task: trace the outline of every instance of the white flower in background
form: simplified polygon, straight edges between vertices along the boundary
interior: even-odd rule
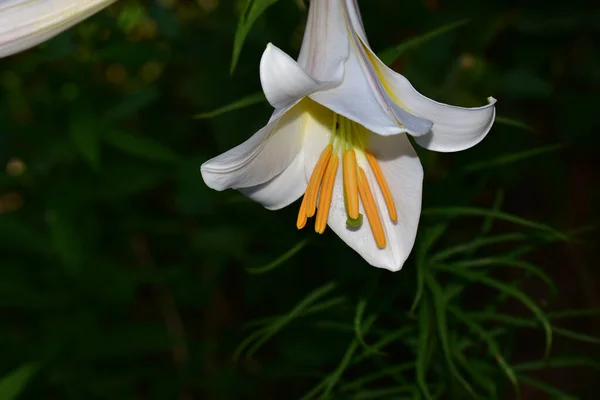
[[[304,39],[297,62],[271,44],[267,46],[260,64],[261,83],[266,97],[275,110],[268,124],[244,143],[202,165],[201,170],[205,184],[216,190],[235,188],[272,211],[287,206],[304,194],[296,226],[303,229],[308,218],[316,215],[315,230],[322,234],[327,224],[344,241],[373,266],[396,271],[402,267],[414,244],[420,214],[423,172],[420,162],[406,135],[413,135],[417,143],[430,150],[445,152],[458,151],[472,147],[484,138],[492,126],[495,117],[494,98],[488,98],[489,104],[478,108],[463,108],[438,103],[419,94],[406,79],[383,64],[369,48],[356,0],[312,0]]]
[[[0,58],[28,49],[53,37],[99,11],[117,0],[0,0]]]

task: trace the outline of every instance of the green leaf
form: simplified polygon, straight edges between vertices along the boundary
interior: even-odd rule
[[[130,155],[144,159],[163,162],[172,163],[176,162],[180,159],[178,155],[168,148],[150,138],[143,136],[130,134],[120,131],[111,131],[104,135],[104,139],[108,144],[121,151]]]
[[[345,303],[348,299],[345,297],[337,297],[327,300],[321,303],[318,303],[308,308],[301,312],[298,316],[302,317],[321,312],[329,309],[341,304]],[[243,329],[250,328],[256,326],[260,326],[269,324],[282,317],[280,314],[279,316],[260,319],[252,321],[244,325]]]
[[[78,232],[74,218],[69,213],[62,210],[55,209],[47,212],[47,219],[50,230],[50,234],[53,240],[56,249],[63,263],[70,273],[78,274],[82,271],[82,267],[85,254],[84,244],[81,236]]]
[[[525,375],[519,375],[518,378],[521,381],[531,386],[539,389],[559,399],[564,400],[579,400],[578,397],[573,396],[558,389],[544,382],[530,377]]]
[[[354,329],[357,341],[363,348],[367,354],[371,353],[376,354],[380,352],[373,348],[366,343],[364,339],[363,325],[362,320],[365,309],[367,305],[367,299],[361,298],[357,304],[354,322]]]
[[[280,0],[247,0],[246,6],[243,13],[241,15],[238,24],[235,36],[231,63],[230,68],[230,73],[233,74],[238,62],[245,40],[253,25],[256,21],[266,10],[268,8]]]
[[[262,336],[251,346],[247,352],[247,358],[251,358],[267,341],[287,325],[293,320],[300,315],[315,302],[330,292],[337,286],[332,282],[312,291],[288,313],[278,318],[265,328],[260,336]]]
[[[33,376],[40,367],[36,364],[26,364],[16,369],[6,376],[0,379],[0,399],[5,400],[15,400],[23,391]]]
[[[543,370],[550,368],[569,368],[585,366],[600,370],[600,362],[591,358],[581,357],[563,357],[559,358],[548,359],[523,363],[514,366],[515,371],[520,371]]]
[[[417,275],[417,290],[410,311],[411,315],[415,311],[423,294],[424,288],[426,271],[428,264],[427,256],[429,253],[431,248],[441,236],[446,229],[446,225],[442,224],[439,224],[424,230],[422,235],[419,239],[416,253]]]
[[[389,367],[373,373],[359,377],[354,379],[350,382],[341,386],[340,390],[344,392],[361,389],[360,388],[367,384],[377,380],[395,376],[401,373],[415,368],[415,362],[408,362],[406,363]]]
[[[378,53],[378,55],[382,62],[388,65],[392,64],[395,61],[407,51],[435,38],[441,35],[464,25],[470,21],[469,19],[462,20],[447,24],[427,33],[410,39],[396,46]]]
[[[427,273],[426,280],[433,297],[433,302],[436,319],[436,325],[443,352],[450,371],[456,380],[470,393],[474,396],[479,397],[474,390],[470,383],[465,379],[456,366],[453,359],[453,353],[450,348],[450,343],[448,335],[448,328],[446,318],[446,299],[441,288],[431,273]]]
[[[241,98],[233,102],[221,107],[211,111],[194,115],[194,119],[208,119],[216,117],[229,112],[248,107],[254,105],[266,102],[266,98],[263,92],[258,92]]]
[[[349,399],[361,400],[376,399],[378,400],[386,398],[392,398],[397,399],[397,395],[405,393],[413,393],[418,388],[413,385],[403,385],[405,386],[400,386],[385,388],[381,388],[370,390],[364,390],[356,393]]]
[[[523,241],[527,239],[527,236],[521,233],[511,233],[507,234],[481,238],[477,238],[472,241],[447,248],[431,256],[430,262],[440,262],[458,254],[469,253],[489,245],[514,241]]]
[[[515,298],[532,311],[542,325],[544,329],[546,337],[546,347],[545,351],[546,357],[549,353],[552,345],[552,328],[546,316],[540,308],[527,295],[511,286],[509,286],[486,275],[481,273],[475,273],[461,269],[457,269],[450,266],[436,265],[436,268],[462,277],[470,281],[479,282],[494,288]]]
[[[416,364],[416,381],[421,393],[426,400],[431,400],[432,396],[427,385],[427,372],[429,368],[429,362],[428,351],[430,346],[431,320],[431,312],[428,299],[424,298],[419,307],[419,329]]]
[[[132,116],[148,106],[158,99],[160,93],[158,88],[154,86],[148,86],[134,92],[106,112],[102,119],[105,121],[114,121]]]
[[[464,170],[469,172],[478,171],[486,169],[500,167],[544,154],[557,151],[566,147],[562,144],[553,144],[555,145],[550,145],[513,153],[505,154],[490,160],[474,163],[465,166]]]
[[[432,208],[424,209],[422,213],[425,216],[444,216],[448,217],[465,216],[479,216],[486,217],[488,216],[526,227],[543,231],[551,234],[557,238],[568,242],[569,236],[549,226],[539,223],[531,221],[506,213],[492,210],[469,207],[440,207],[438,208]]]
[[[300,242],[293,247],[275,260],[268,264],[264,266],[252,268],[245,268],[246,272],[250,274],[262,274],[270,271],[276,268],[284,263],[295,255],[307,245],[310,239],[305,239]]]
[[[483,327],[461,312],[459,308],[453,306],[449,308],[453,314],[463,321],[472,331],[480,336],[486,343],[490,354],[497,362],[507,377],[508,377],[517,393],[517,398],[519,398],[520,390],[517,378],[515,372],[506,361],[500,351],[500,347],[494,339]]]
[[[499,266],[507,266],[520,268],[540,278],[549,288],[554,297],[558,292],[557,288],[552,278],[545,273],[542,269],[533,264],[523,260],[504,258],[499,258],[487,257],[485,258],[479,258],[450,264],[450,267],[465,268]]]
[[[525,123],[521,121],[514,119],[506,117],[500,116],[496,116],[495,121],[497,123],[518,128],[529,131],[534,131],[534,129]]]
[[[100,151],[99,140],[98,123],[97,119],[93,116],[88,108],[76,107],[71,114],[69,125],[69,135],[71,140],[75,145],[78,151],[94,170],[98,170],[100,166]]]

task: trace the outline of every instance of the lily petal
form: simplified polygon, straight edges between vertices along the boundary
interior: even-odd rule
[[[453,152],[467,149],[477,144],[484,139],[494,123],[496,98],[488,97],[488,105],[472,108],[467,108],[449,105],[432,100],[419,93],[405,77],[386,66],[372,51],[364,42],[363,46],[392,101],[399,107],[403,108],[413,115],[424,117],[434,122],[430,131],[423,135],[413,135],[418,144],[430,150],[441,152]]]
[[[207,186],[220,191],[230,188],[237,189],[260,185],[274,178],[287,168],[301,151],[302,141],[305,121],[303,117],[306,113],[305,106],[306,102],[301,102],[282,109],[276,110],[273,117],[265,127],[261,129],[245,142],[230,150],[202,164],[201,169],[202,176]]]
[[[305,177],[304,157],[304,153],[302,150],[294,159],[290,165],[284,169],[281,173],[265,183],[256,186],[240,189],[241,193],[259,203],[269,210],[278,210],[287,206],[295,201],[305,192],[307,184]]]
[[[342,7],[341,0],[317,0],[311,2],[307,23],[298,59],[298,65],[318,81],[340,82],[344,75],[344,63],[347,59],[349,54],[349,43],[346,22],[341,11]]]
[[[326,89],[328,84],[317,80],[304,71],[291,57],[277,47],[269,43],[263,53],[260,64],[260,76],[262,88],[265,95],[270,104],[275,108],[281,108],[303,97],[310,95],[316,91]]]
[[[30,48],[51,38],[78,23],[117,0],[5,0],[0,3],[0,57],[4,57]]]

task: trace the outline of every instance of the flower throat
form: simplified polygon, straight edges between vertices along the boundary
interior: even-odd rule
[[[363,127],[344,117],[334,113],[332,131],[329,143],[322,152],[309,180],[300,208],[297,221],[297,229],[303,229],[308,219],[316,214],[315,231],[320,234],[324,232],[328,219],[334,185],[336,179],[340,157],[342,161],[343,196],[347,219],[346,223],[348,227],[359,229],[363,222],[363,216],[359,211],[359,198],[362,205],[373,234],[377,246],[382,249],[386,247],[386,237],[377,203],[370,187],[364,170],[357,161],[357,151],[359,156],[365,158],[371,169],[384,198],[389,216],[392,222],[397,223],[397,213],[392,196],[379,164],[375,158],[365,147],[367,134]]]

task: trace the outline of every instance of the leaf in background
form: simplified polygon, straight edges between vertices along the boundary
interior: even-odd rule
[[[270,271],[276,268],[284,263],[304,248],[309,241],[309,239],[304,239],[278,258],[270,263],[264,266],[252,268],[245,268],[246,272],[250,274],[262,274]]]
[[[547,317],[535,302],[528,296],[526,294],[515,288],[481,273],[475,273],[462,269],[458,269],[450,266],[440,265],[436,265],[436,268],[462,277],[473,282],[480,282],[486,285],[494,288],[513,297],[518,300],[530,310],[537,318],[543,327],[546,338],[546,345],[545,352],[546,356],[549,355],[552,345],[552,328]]]
[[[48,211],[47,219],[50,229],[50,234],[54,242],[57,251],[64,265],[68,268],[70,272],[75,273],[79,272],[82,264],[85,252],[82,243],[82,236],[79,235],[74,225],[74,219],[65,212],[57,210]]]
[[[265,96],[262,92],[258,92],[241,98],[233,102],[221,107],[211,111],[194,115],[194,119],[206,119],[213,118],[226,113],[254,105],[266,102]]]
[[[5,400],[16,400],[18,397],[26,387],[28,383],[37,371],[39,367],[37,364],[25,364],[12,372],[8,375],[0,379],[0,399]]]
[[[499,346],[492,336],[483,327],[461,312],[459,308],[453,306],[449,308],[453,314],[463,321],[472,331],[480,336],[486,343],[490,354],[498,363],[501,368],[512,384],[517,394],[517,397],[520,397],[520,390],[517,378],[513,368],[511,368],[502,355]]]
[[[416,309],[423,293],[425,281],[425,276],[428,264],[427,256],[429,253],[431,248],[444,232],[446,228],[446,224],[439,224],[425,229],[419,239],[416,252],[417,254],[417,290],[409,313],[413,313]]]
[[[410,39],[396,46],[378,53],[379,58],[386,64],[389,65],[393,63],[408,50],[418,46],[442,34],[462,26],[469,22],[471,19],[465,19],[463,20],[457,21],[443,26],[424,34]]]
[[[502,220],[526,227],[537,229],[541,231],[545,231],[562,240],[568,241],[569,237],[563,233],[549,226],[528,220],[503,212],[485,209],[470,207],[441,207],[439,208],[429,208],[423,210],[422,215],[427,216],[444,216],[448,217],[463,216],[490,216]]]
[[[230,73],[233,74],[239,59],[240,54],[247,36],[256,20],[265,12],[267,8],[279,1],[280,0],[247,0],[246,6],[243,13],[241,15],[238,24],[235,37],[231,63],[230,68]]]
[[[426,277],[426,281],[433,298],[433,303],[436,320],[436,326],[444,355],[450,371],[456,380],[472,395],[479,398],[479,396],[470,384],[462,375],[454,363],[453,354],[450,345],[447,320],[447,312],[446,299],[441,287],[431,273],[427,273]]]
[[[178,161],[180,157],[173,151],[152,139],[144,136],[131,134],[120,131],[111,131],[103,136],[104,140],[110,145],[128,154],[138,157],[153,161],[157,161],[170,163],[174,163]]]
[[[105,113],[102,119],[111,122],[119,119],[128,117],[134,114],[156,101],[160,93],[158,88],[154,86],[148,86],[134,92],[125,98],[119,103]]]
[[[533,131],[535,130],[524,122],[514,119],[506,117],[498,116],[496,116],[495,121],[497,123],[501,124],[518,128],[529,131]]]
[[[69,127],[69,135],[78,150],[94,170],[98,170],[100,166],[100,155],[99,134],[98,129],[99,125],[96,117],[91,112],[89,107],[80,106],[75,108],[70,116]]]
[[[543,146],[538,148],[502,155],[493,159],[470,164],[464,167],[464,170],[469,172],[496,167],[500,167],[540,155],[560,150],[566,147],[562,144],[555,144],[553,145]]]
[[[432,318],[429,301],[426,296],[420,303],[419,310],[419,336],[417,348],[416,367],[416,381],[421,393],[426,400],[432,400],[432,396],[427,385],[427,373],[429,369],[429,361],[431,326],[431,318]]]

